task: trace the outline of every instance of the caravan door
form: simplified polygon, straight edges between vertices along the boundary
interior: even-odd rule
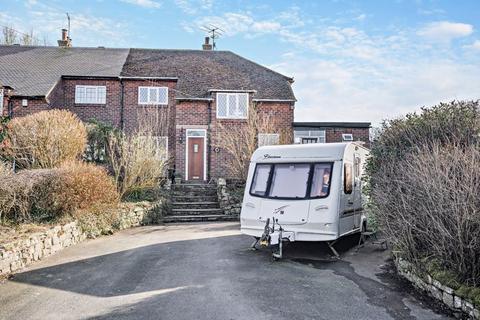
[[[353,164],[348,161],[344,161],[343,172],[343,187],[341,193],[340,199],[339,226],[339,235],[347,233],[355,228],[355,217],[354,184],[354,179]]]

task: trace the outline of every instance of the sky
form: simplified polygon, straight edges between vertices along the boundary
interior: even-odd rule
[[[368,121],[377,126],[383,119],[390,119],[446,101],[469,99],[480,100],[480,0],[443,1],[439,0],[376,0],[271,1],[168,0],[0,0],[0,25],[12,27],[21,32],[33,31],[36,37],[54,46],[60,35],[60,29],[67,26],[66,11],[71,15],[71,36],[74,46],[200,49],[205,35],[202,26],[214,25],[224,29],[223,35],[217,41],[217,50],[229,50],[295,79],[293,87],[297,100],[295,114],[295,121]]]

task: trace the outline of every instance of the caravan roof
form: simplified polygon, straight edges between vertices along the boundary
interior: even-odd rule
[[[330,143],[320,144],[322,143],[310,144],[282,145],[268,146],[261,147],[256,150],[252,156],[251,161],[254,162],[275,162],[292,161],[296,162],[316,160],[328,160],[333,161],[338,160],[342,160],[344,155],[345,149],[352,144],[359,147],[365,148],[358,144],[353,142],[349,142],[347,143]]]

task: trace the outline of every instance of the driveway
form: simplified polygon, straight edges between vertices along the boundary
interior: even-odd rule
[[[373,246],[367,246],[359,251],[342,249],[342,260],[331,259],[322,244],[290,245],[287,249],[287,259],[273,263],[267,250],[250,251],[251,238],[240,235],[238,223],[208,223],[140,227],[120,232],[114,235],[84,242],[39,262],[0,285],[0,319],[7,319],[263,319],[448,319],[431,310],[404,290],[401,284],[382,269],[387,253]],[[347,238],[340,246],[350,247]]]

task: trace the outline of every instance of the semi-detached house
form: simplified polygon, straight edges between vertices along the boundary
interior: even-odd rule
[[[228,177],[227,154],[221,147],[222,135],[235,133],[239,127],[247,125],[248,111],[255,109],[261,117],[268,117],[273,124],[270,132],[262,132],[262,138],[274,143],[281,131],[293,139],[292,127],[294,112],[295,97],[291,87],[292,79],[228,51],[196,50],[119,49],[105,48],[4,46],[0,46],[0,114],[16,117],[54,108],[68,109],[85,121],[93,119],[109,123],[128,132],[144,124],[140,121],[142,113],[154,113],[162,123],[158,130],[159,141],[168,147],[168,152],[177,172],[184,180],[208,180],[212,178]]]

